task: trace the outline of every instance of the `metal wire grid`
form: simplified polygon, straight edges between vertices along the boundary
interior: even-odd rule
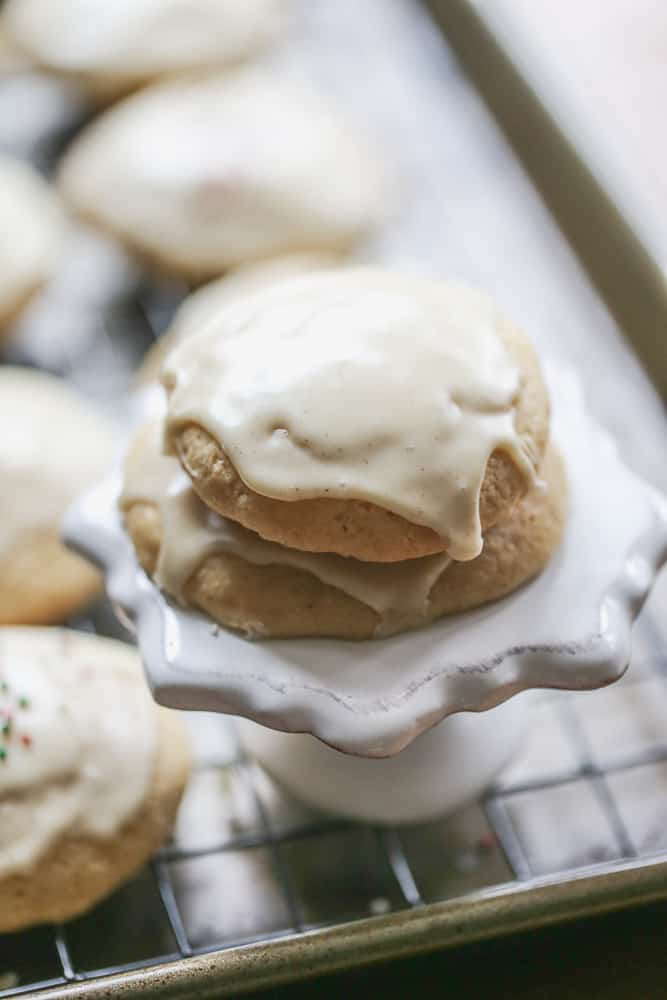
[[[267,777],[239,751],[233,755],[201,760],[197,774],[218,769],[244,790],[255,811],[255,822],[250,829],[233,830],[199,847],[173,842],[161,850],[141,878],[141,892],[155,894],[173,946],[114,964],[98,962],[94,954],[105,928],[95,913],[72,925],[55,927],[50,931],[52,952],[57,958],[57,973],[45,979],[31,980],[24,970],[20,980],[10,981],[11,965],[4,961],[6,987],[0,997],[128,971],[194,955],[302,933],[350,920],[349,913],[338,919],[315,919],[304,896],[303,874],[295,870],[294,852],[320,853],[325,863],[336,863],[329,846],[337,839],[352,836],[355,847],[364,842],[365,862],[383,873],[381,878],[371,877],[364,898],[365,913],[359,906],[356,919],[393,910],[426,906],[438,897],[424,872],[424,836],[432,841],[427,864],[447,867],[448,837],[456,820],[406,829],[365,827],[315,814],[296,812],[296,821],[266,800]],[[477,827],[457,855],[461,885],[449,885],[451,899],[481,885],[475,870],[481,858],[496,858],[494,863],[511,874],[511,879],[496,878],[487,890],[492,893],[524,886],[545,873],[517,819],[516,805],[522,798],[576,788],[596,803],[608,826],[607,843],[586,845],[572,844],[574,864],[549,873],[553,883],[566,880],[583,867],[595,866],[605,872],[624,860],[660,856],[645,850],[627,826],[628,806],[613,788],[614,777],[656,765],[665,767],[664,789],[667,785],[667,714],[662,742],[655,742],[655,734],[614,762],[600,763],[574,696],[553,693],[544,697],[541,707],[560,721],[571,756],[557,774],[545,774],[543,769],[528,777],[522,777],[523,759],[513,766],[479,804],[487,828]],[[261,851],[269,860],[272,881],[280,895],[285,915],[282,926],[197,943],[188,928],[191,895],[183,904],[183,887],[176,873],[181,866],[226,856],[246,857]],[[664,639],[653,616],[645,615],[637,633],[635,665],[620,686],[619,708],[644,685],[659,685],[667,700],[667,674]],[[0,939],[0,947],[10,959],[23,936],[25,951],[34,954],[30,934]],[[107,911],[117,908],[119,919],[124,921],[128,903],[122,897],[103,904]],[[87,925],[89,954],[81,955],[81,925]],[[432,850],[433,833],[441,839],[442,855]],[[560,816],[562,836],[566,837],[569,815]],[[217,903],[222,913],[229,901],[222,891]],[[86,620],[75,624],[99,629],[99,621]],[[381,893],[391,884],[389,897],[372,895],[375,890]],[[613,715],[607,718],[611,731],[618,728]],[[654,820],[660,821],[657,793]],[[340,892],[346,893],[345,878],[342,874]]]

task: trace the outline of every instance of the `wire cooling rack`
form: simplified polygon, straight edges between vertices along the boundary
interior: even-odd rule
[[[595,887],[614,877],[614,906],[631,897],[629,872],[647,871],[647,894],[667,893],[667,632],[663,613],[667,588],[663,579],[637,624],[633,662],[624,680],[599,693],[520,695],[534,699],[534,724],[520,754],[483,798],[449,819],[405,828],[374,828],[316,814],[289,797],[263,770],[240,753],[230,720],[212,715],[188,716],[197,760],[172,839],[143,871],[88,915],[65,925],[0,937],[0,997],[51,987],[58,992],[108,975],[150,991],[156,984],[145,969],[190,970],[182,990],[197,994],[204,971],[191,960],[198,955],[224,956],[216,971],[221,992],[240,967],[244,976],[233,981],[235,995],[261,981],[251,962],[257,954],[270,966],[273,945],[296,940],[308,944],[310,969],[326,968],[331,929],[358,928],[363,942],[385,934],[384,956],[421,945],[407,942],[422,917],[442,922],[450,911],[469,918],[468,936],[503,932],[501,917],[493,915],[482,930],[475,922],[476,904],[528,898],[527,890],[540,888],[540,910],[527,911],[525,925],[570,914],[584,874],[592,910],[600,896]],[[405,210],[368,254],[372,258],[454,275],[491,289],[547,352],[563,354],[597,376],[589,381],[590,402],[639,471],[661,481],[655,457],[665,453],[665,420],[645,378],[475,92],[424,13],[411,0],[367,0],[364,5],[311,1],[304,6],[291,58],[375,134],[404,180]],[[121,406],[145,348],[162,333],[184,289],[147,282],[116,247],[82,231],[74,236],[65,272],[25,319],[8,357],[58,372],[114,411]],[[29,73],[0,83],[0,142],[50,169],[66,137],[86,113],[66,92]],[[105,603],[71,624],[78,628],[124,637]],[[635,419],[629,424],[616,406],[620,385]],[[297,953],[284,978],[305,973]],[[341,959],[342,964],[363,959],[359,948]],[[39,126],[26,130],[23,113]]]
[[[630,860],[667,861],[667,662],[656,654],[655,618],[648,612],[638,627],[635,659],[625,679],[606,691],[588,695],[548,694],[539,698],[530,737],[522,752],[485,797],[449,819],[403,828],[379,828],[349,823],[311,812],[290,798],[258,766],[239,753],[229,721],[215,716],[198,716],[193,727],[197,761],[172,840],[136,878],[86,916],[67,925],[0,938],[1,996],[134,970],[222,949],[233,949],[329,928],[347,922],[425,907],[485,890],[489,895],[504,894],[537,884],[564,883],[582,869],[603,874]]]

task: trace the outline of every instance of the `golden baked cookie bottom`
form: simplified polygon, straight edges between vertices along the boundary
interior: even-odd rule
[[[205,504],[222,516],[235,521],[266,539],[288,547],[311,552],[328,552],[372,562],[394,562],[447,551],[448,542],[429,527],[412,523],[402,516],[369,502],[355,499],[319,498],[285,501],[263,496],[248,487],[217,440],[199,425],[191,423],[168,430],[171,443],[196,492]],[[502,339],[521,371],[521,383],[515,406],[515,425],[517,433],[529,443],[529,449],[537,464],[542,459],[548,438],[549,404],[538,360],[531,346],[517,331],[505,324],[502,328]],[[507,451],[496,449],[489,458],[480,492],[479,509],[483,534],[523,497],[530,485],[526,475]]]
[[[322,582],[310,572],[281,564],[257,565],[227,552],[209,553],[186,582],[183,597],[188,605],[203,612],[219,624],[259,637],[327,637],[347,639],[369,639],[376,635],[381,618],[375,610],[334,586]],[[469,610],[506,596],[542,570],[559,544],[567,514],[567,480],[562,460],[554,449],[549,450],[540,473],[547,488],[535,487],[508,515],[485,534],[483,553],[472,561],[450,563],[431,589],[423,615],[403,624],[402,629],[415,628],[446,615]],[[155,572],[161,541],[161,526],[158,506],[144,501],[132,504],[124,513],[126,527],[135,547],[140,564],[150,576]]]
[[[101,575],[84,559],[65,548],[54,530],[18,540],[9,551],[0,557],[0,625],[46,625],[59,623],[92,601],[100,591],[102,583]]]
[[[190,754],[181,720],[173,713],[159,708],[158,715],[156,759],[151,782],[143,804],[118,832],[109,838],[65,834],[57,839],[29,870],[0,877],[0,933],[12,932],[38,924],[64,921],[84,913],[137,871],[164,841],[172,827],[190,769]]]

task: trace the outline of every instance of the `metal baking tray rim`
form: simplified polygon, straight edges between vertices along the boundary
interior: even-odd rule
[[[324,928],[203,953],[159,964],[95,977],[87,981],[83,979],[39,990],[40,998],[103,998],[135,995],[139,987],[147,997],[219,996],[222,987],[229,996],[299,979],[446,948],[564,922],[655,901],[667,896],[667,851],[650,858],[619,863],[611,872],[604,863],[582,869],[556,885],[550,877],[537,878],[524,885],[509,883],[474,892],[460,898],[420,906],[386,916],[368,918]]]

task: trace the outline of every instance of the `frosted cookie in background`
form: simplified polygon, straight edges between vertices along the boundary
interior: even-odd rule
[[[94,598],[101,587],[100,575],[85,560],[66,549],[60,540],[61,519],[70,502],[107,472],[116,451],[111,424],[60,378],[25,368],[5,366],[0,367],[0,594],[0,624],[48,624],[60,622]]]
[[[194,283],[217,277],[230,268],[266,257],[307,251],[343,253],[369,235],[385,218],[391,203],[391,187],[380,159],[323,97],[282,75],[252,68],[229,74],[175,80],[146,88],[109,109],[87,126],[66,151],[59,173],[60,190],[75,212],[114,235],[147,261]]]
[[[94,96],[109,99],[155,79],[192,70],[225,67],[246,59],[272,43],[282,34],[288,20],[290,0],[104,0],[8,0],[4,6],[1,23],[10,40],[39,66],[46,70],[74,80]]]
[[[48,281],[56,270],[66,234],[66,222],[58,197],[32,166],[22,161],[5,155],[0,156],[0,342],[33,297]]]
[[[38,924],[65,920],[84,912],[128,878],[156,851],[171,829],[189,772],[190,756],[185,730],[177,714],[155,706],[146,686],[137,652],[123,643],[62,629],[0,628],[0,710],[4,721],[0,744],[0,934]]]
[[[170,350],[180,341],[201,329],[208,317],[215,317],[221,309],[238,301],[242,298],[268,288],[277,281],[300,274],[331,269],[344,264],[345,258],[323,253],[301,253],[272,258],[232,269],[223,276],[198,288],[185,298],[177,310],[167,330],[145,355],[139,371],[140,382],[153,382],[158,380],[162,363]]]

